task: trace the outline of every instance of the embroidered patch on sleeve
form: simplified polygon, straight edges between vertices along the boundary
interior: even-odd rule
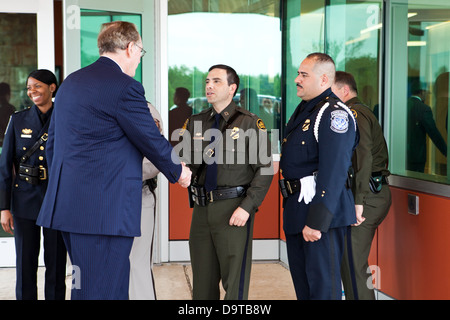
[[[331,130],[337,133],[344,133],[348,131],[349,121],[347,112],[343,110],[336,110],[331,112],[331,127],[330,125]]]
[[[258,119],[257,122],[257,126],[260,130],[265,131],[266,131],[266,128],[264,122],[260,119]]]

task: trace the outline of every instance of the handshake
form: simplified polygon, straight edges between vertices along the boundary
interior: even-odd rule
[[[192,173],[190,169],[188,168],[184,162],[181,162],[182,166],[182,170],[180,178],[178,181],[181,187],[186,188],[190,185],[191,181],[191,177]]]

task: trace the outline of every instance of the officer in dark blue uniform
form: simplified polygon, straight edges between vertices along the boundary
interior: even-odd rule
[[[53,73],[47,70],[34,70],[27,79],[27,94],[34,104],[31,108],[17,112],[11,116],[5,135],[2,152],[0,159],[0,198],[1,220],[3,230],[15,235],[16,255],[16,299],[21,300],[37,300],[37,274],[41,228],[35,224],[46,191],[48,174],[45,152],[47,137],[47,132],[53,107],[52,99],[57,89],[57,81]],[[45,300],[65,300],[65,281],[66,249],[59,231],[43,228],[44,243],[45,281]]]
[[[320,53],[309,54],[301,64],[295,81],[297,85],[297,94],[302,100],[287,124],[285,137],[283,141],[280,167],[284,179],[279,182],[284,199],[284,208],[283,219],[286,238],[289,267],[298,299],[342,299],[340,271],[341,259],[344,246],[344,239],[348,226],[356,222],[354,202],[349,183],[349,175],[352,153],[358,142],[357,125],[351,112],[331,91],[335,73],[334,61],[328,55]]]

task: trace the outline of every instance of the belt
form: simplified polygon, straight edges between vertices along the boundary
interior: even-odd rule
[[[279,183],[280,187],[283,198],[286,198],[291,195],[300,191],[301,189],[301,184],[299,179],[297,179],[289,180],[283,179],[279,181]]]
[[[42,181],[47,180],[47,169],[41,165],[39,166],[34,166],[22,163],[19,166],[18,174],[20,179],[24,180],[29,183],[35,185],[39,184]]]
[[[216,201],[236,198],[246,195],[247,186],[225,187],[220,187],[216,189],[206,193],[204,186],[192,185],[188,188],[190,188],[190,195],[193,202],[200,206],[205,206],[209,203],[215,202]]]

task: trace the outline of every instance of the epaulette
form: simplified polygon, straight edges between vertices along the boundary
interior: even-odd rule
[[[212,108],[213,107],[208,107],[210,108],[207,108],[203,110],[196,114],[194,115],[199,115],[211,112]]]
[[[241,113],[245,115],[250,116],[254,118],[260,118],[255,114],[253,113],[248,110],[241,107],[236,107],[236,110]]]
[[[31,109],[31,107],[27,107],[26,109],[23,109],[15,111],[16,115],[18,113],[21,113],[27,111]]]
[[[255,121],[257,128],[263,131],[267,131],[266,127],[262,119],[257,115],[256,114],[249,111],[248,110],[241,107],[237,107],[236,110],[245,115],[250,117]]]

